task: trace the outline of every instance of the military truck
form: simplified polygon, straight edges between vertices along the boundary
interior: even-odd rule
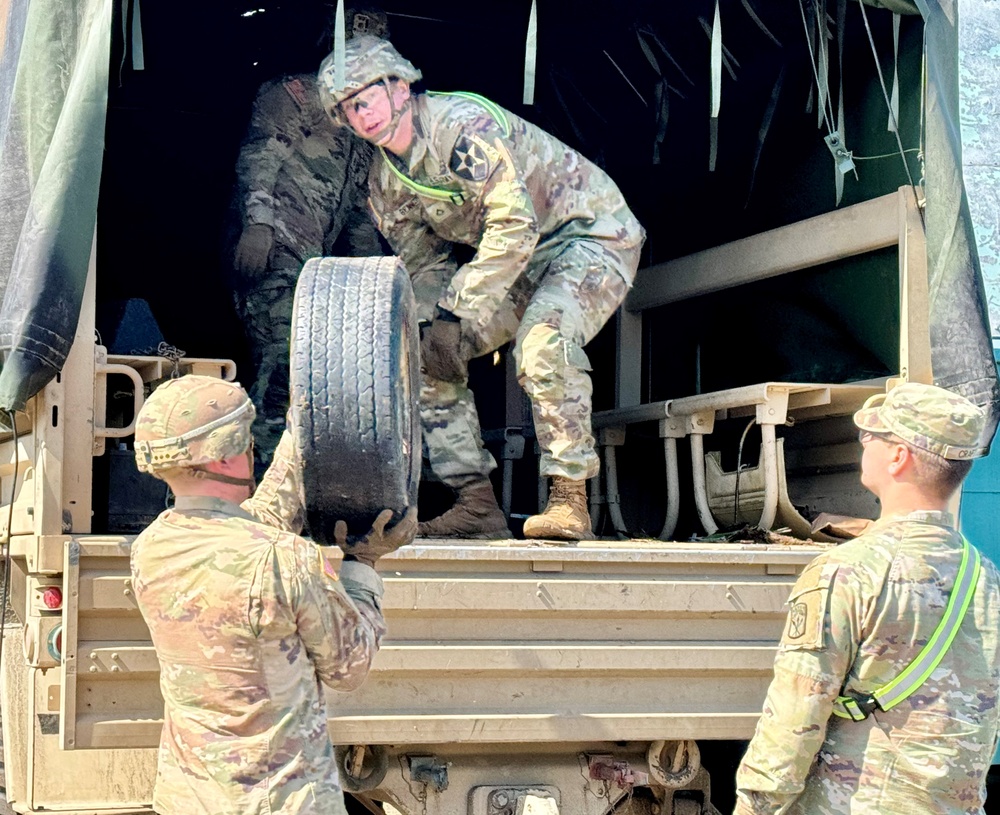
[[[389,635],[366,684],[354,694],[329,696],[338,764],[353,810],[421,815],[651,815],[711,813],[732,807],[734,768],[759,714],[791,584],[813,555],[839,540],[821,514],[873,518],[878,507],[857,483],[859,451],[850,416],[867,398],[902,380],[935,382],[967,394],[996,414],[998,391],[958,138],[958,13],[969,5],[945,1],[647,3],[636,0],[570,14],[556,4],[385,0],[395,41],[434,88],[478,91],[547,128],[609,169],[650,234],[636,285],[616,320],[589,346],[602,473],[589,487],[596,539],[579,543],[422,540],[381,562]],[[273,74],[314,68],[330,43],[313,44],[328,9],[309,1],[240,3],[6,0],[0,99],[3,301],[0,406],[9,420],[0,440],[0,527],[8,547],[9,597],[16,619],[2,639],[3,724],[7,800],[16,812],[139,813],[150,811],[162,710],[157,661],[129,585],[129,541],[169,500],[161,486],[136,473],[130,448],[134,415],[152,388],[171,376],[194,372],[232,379],[244,376],[247,355],[218,253],[237,148],[255,86]],[[495,485],[514,528],[542,502],[530,420],[505,351],[474,363],[472,374],[487,440],[499,463]],[[427,484],[427,506],[442,498]]]

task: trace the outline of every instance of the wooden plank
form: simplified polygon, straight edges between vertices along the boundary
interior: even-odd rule
[[[898,205],[899,192],[884,196],[670,261],[641,269],[625,305],[628,310],[635,312],[798,270],[804,269],[899,244]]]

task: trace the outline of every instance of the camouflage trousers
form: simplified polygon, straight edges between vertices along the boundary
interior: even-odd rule
[[[284,266],[271,269],[267,277],[254,287],[242,293],[237,293],[235,300],[237,313],[243,323],[249,347],[254,375],[247,391],[256,408],[256,417],[252,426],[254,440],[255,474],[259,481],[270,463],[283,431],[289,402],[289,364],[291,325],[295,289],[302,263],[289,255],[284,256],[279,246],[272,254],[273,258],[287,261]]]
[[[295,289],[302,266],[310,258],[324,256],[327,250],[318,232],[308,232],[302,225],[305,219],[297,219],[300,227],[297,233],[289,232],[286,223],[279,221],[275,229],[275,240],[267,270],[259,279],[247,282],[235,298],[237,314],[243,322],[253,365],[254,377],[248,392],[256,408],[256,418],[252,428],[255,440],[255,473],[259,481],[270,462],[283,430],[289,402],[289,367],[291,326]],[[374,227],[366,217],[355,223],[350,222],[344,227],[351,254],[355,256],[381,255],[382,251]]]
[[[624,300],[638,264],[640,247],[623,248],[609,242],[594,240],[572,240],[546,265],[536,257],[533,267],[544,270],[526,305],[520,299],[518,286],[486,327],[468,338],[477,356],[491,352],[513,339],[518,381],[530,399],[537,441],[541,450],[540,474],[582,480],[595,476],[599,466],[591,428],[592,383],[588,373],[591,367],[583,347],[600,331]],[[459,383],[443,382],[424,375],[420,396],[425,448],[433,474],[454,489],[489,474],[497,464],[483,444],[475,401],[466,381]]]

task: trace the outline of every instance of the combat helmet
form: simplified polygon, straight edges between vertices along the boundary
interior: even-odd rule
[[[335,72],[335,54],[331,53],[321,63],[318,74],[320,94],[324,108],[336,124],[343,126],[347,123],[340,110],[340,103],[372,84],[394,78],[402,79],[410,83],[416,82],[422,78],[421,72],[400,54],[389,41],[367,34],[358,34],[345,43],[345,66],[343,87],[337,87]]]
[[[205,471],[203,465],[247,453],[251,448],[251,425],[255,416],[254,406],[243,388],[238,384],[211,377],[190,374],[167,382],[156,388],[141,408],[136,419],[135,440],[135,454],[138,470],[160,477],[169,470],[180,468],[200,470],[204,477],[213,478],[217,476]],[[217,480],[232,481],[228,476]]]

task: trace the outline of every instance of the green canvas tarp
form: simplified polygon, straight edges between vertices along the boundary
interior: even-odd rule
[[[94,237],[105,131],[112,8],[112,0],[13,0],[7,9],[0,88],[0,283],[4,292],[0,317],[0,349],[4,358],[0,375],[0,411],[18,410],[62,369],[77,325]]]

